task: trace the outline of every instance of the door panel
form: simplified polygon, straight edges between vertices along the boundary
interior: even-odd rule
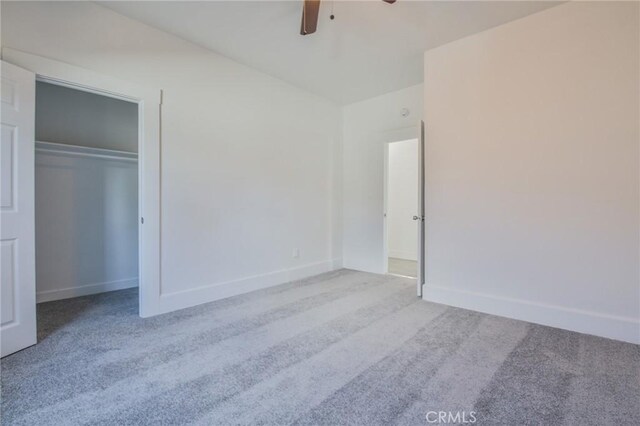
[[[4,356],[36,343],[35,263],[34,220],[34,170],[35,74],[2,61],[0,65],[1,130],[0,135],[0,328],[0,353]]]
[[[419,220],[417,221],[418,229],[418,252],[417,291],[417,296],[422,298],[422,291],[425,280],[425,204],[424,200],[425,182],[425,128],[424,121],[421,121],[420,126],[420,135],[418,153],[418,162],[419,160],[418,177],[419,181],[418,188],[418,214]]]

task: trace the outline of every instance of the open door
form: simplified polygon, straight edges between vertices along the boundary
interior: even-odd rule
[[[418,146],[418,214],[415,218],[418,226],[417,275],[417,296],[422,298],[422,291],[425,280],[425,205],[424,201],[425,181],[425,128],[424,121],[420,122],[420,136]]]
[[[32,345],[36,343],[35,257],[34,188],[34,137],[35,115],[35,74],[3,61],[0,65],[1,86],[0,91],[1,104],[0,167],[0,287],[0,351],[2,357]]]

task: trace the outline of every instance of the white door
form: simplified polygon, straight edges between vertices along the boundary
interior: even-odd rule
[[[36,343],[35,261],[34,220],[34,136],[35,114],[35,74],[3,61],[0,66],[1,129],[0,144],[0,253],[1,257],[0,270],[0,352],[3,357]]]
[[[418,201],[418,214],[416,218],[418,227],[418,251],[417,259],[418,263],[417,267],[417,293],[418,297],[422,297],[422,291],[425,280],[425,204],[424,200],[425,182],[425,130],[424,121],[420,122],[420,135],[418,151]]]

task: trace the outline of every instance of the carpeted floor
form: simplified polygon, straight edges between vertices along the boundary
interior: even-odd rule
[[[414,280],[343,270],[149,319],[137,317],[137,295],[134,289],[38,305],[39,344],[2,360],[2,425],[45,425],[90,424],[113,425],[235,424],[426,425],[429,411],[447,411],[485,425],[640,425],[640,346],[550,328],[420,301],[416,298]]]

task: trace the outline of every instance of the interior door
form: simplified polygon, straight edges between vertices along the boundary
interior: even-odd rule
[[[424,200],[425,182],[425,128],[424,121],[420,122],[420,136],[418,146],[418,159],[419,163],[418,168],[418,214],[417,218],[418,232],[418,254],[417,259],[418,263],[417,267],[417,296],[422,298],[422,292],[425,281],[425,204]]]
[[[35,74],[3,61],[0,65],[1,130],[0,139],[0,336],[0,348],[1,356],[5,356],[36,343],[35,259],[34,204],[34,137],[35,115]]]

